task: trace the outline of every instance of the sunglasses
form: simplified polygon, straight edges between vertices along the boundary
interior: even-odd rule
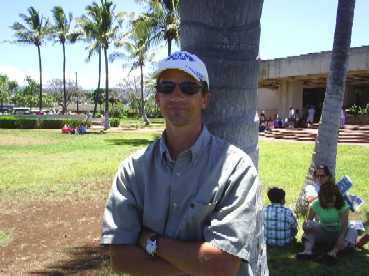
[[[193,95],[198,93],[203,87],[203,86],[191,81],[185,81],[178,83],[171,81],[160,81],[156,86],[157,92],[164,94],[169,94],[173,93],[177,85],[178,85],[182,93],[188,95]]]
[[[327,176],[324,174],[318,174],[314,177],[319,178],[323,178]]]

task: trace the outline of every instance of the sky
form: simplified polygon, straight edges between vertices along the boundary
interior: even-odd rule
[[[323,0],[319,1],[303,0],[264,0],[261,22],[260,53],[261,59],[271,59],[323,51],[328,51],[332,50],[337,6],[337,0]],[[4,2],[0,11],[0,73],[7,74],[11,80],[16,80],[20,85],[24,84],[24,78],[28,75],[37,80],[39,80],[37,48],[31,45],[19,45],[2,42],[14,39],[13,32],[9,27],[16,21],[20,21],[19,14],[26,13],[28,6],[34,6],[42,15],[51,17],[51,9],[58,5],[62,6],[66,12],[71,12],[75,18],[83,14],[85,8],[92,0],[14,0]],[[66,46],[66,71],[67,79],[75,81],[75,72],[77,72],[79,86],[88,89],[97,87],[98,67],[97,58],[93,58],[88,64],[85,60],[87,54],[84,49],[87,45],[82,42]],[[47,41],[45,46],[41,48],[43,67],[43,81],[46,85],[51,79],[62,79],[62,49],[60,44]],[[355,12],[351,43],[352,47],[369,45],[369,0],[356,0]],[[122,61],[119,60],[109,65],[110,87],[115,87],[128,75],[123,68]],[[123,10],[129,12],[138,12],[142,9],[132,0],[116,0],[117,10]],[[156,51],[156,60],[166,56],[166,47],[164,46]]]

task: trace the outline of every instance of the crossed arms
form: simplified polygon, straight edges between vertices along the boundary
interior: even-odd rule
[[[142,241],[139,246],[125,245],[110,245],[110,252],[112,267],[115,272],[125,272],[131,275],[184,275],[188,274],[195,275],[210,275],[214,276],[227,275],[236,275],[240,266],[240,259],[213,246],[209,242],[187,241],[180,241],[162,237],[159,241],[157,256],[151,257],[144,251]],[[140,240],[144,241],[151,232],[144,230],[141,234]]]

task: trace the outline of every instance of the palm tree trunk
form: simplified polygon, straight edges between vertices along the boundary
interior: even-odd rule
[[[260,19],[263,1],[247,0],[215,0],[197,1],[191,0],[189,1],[181,1],[181,43],[182,49],[195,53],[204,61],[208,68],[210,81],[210,90],[213,92],[209,107],[205,113],[205,122],[212,133],[225,139],[241,148],[250,155],[255,164],[257,164],[258,125],[255,119],[256,109],[258,66],[257,58],[259,50],[260,26]],[[192,11],[202,11],[195,13]]]
[[[100,91],[101,75],[101,47],[99,47],[98,58],[99,58],[98,73],[98,82],[97,91],[95,96],[94,103],[93,117],[94,119],[96,115],[98,99],[100,95]]]
[[[144,89],[143,72],[143,66],[144,65],[140,64],[140,70],[141,78],[140,82],[141,86],[141,116],[142,116],[145,123],[145,125],[149,125],[150,123],[146,115],[144,105]]]
[[[172,43],[172,39],[168,38],[167,40],[168,46],[168,56],[172,55],[171,54]]]
[[[63,114],[66,114],[67,112],[67,101],[66,84],[65,72],[66,62],[65,47],[65,43],[62,43],[63,53]]]
[[[344,96],[348,59],[351,40],[351,36],[355,4],[355,0],[339,0],[338,3],[336,23],[330,67],[321,118],[318,130],[318,135],[316,140],[311,163],[296,205],[296,211],[300,214],[306,213],[307,205],[305,202],[305,196],[304,189],[305,185],[311,184],[313,180],[313,176],[314,168],[318,165],[323,164],[328,166],[333,175],[335,175],[337,148],[337,143],[339,127],[339,120]]]
[[[39,110],[41,113],[42,109],[42,69],[41,54],[40,47],[41,46],[37,45],[38,52],[39,66],[39,76],[40,84],[39,91],[40,89],[39,94]]]
[[[107,129],[110,127],[109,124],[109,79],[108,62],[107,49],[108,48],[104,47],[105,69],[105,101],[104,120],[104,128]]]
[[[205,63],[208,70],[212,94],[209,106],[205,113],[205,123],[212,133],[239,147],[249,154],[255,165],[257,165],[258,125],[256,119],[256,106],[258,67],[257,57],[259,50],[260,28],[260,19],[263,0],[187,0],[180,2],[181,24],[181,46],[183,50],[187,50],[199,56]],[[255,275],[264,275],[268,273],[266,261],[266,247],[264,239],[261,194],[259,189],[255,204],[255,228],[250,228],[251,233],[255,233],[252,243],[249,262]]]

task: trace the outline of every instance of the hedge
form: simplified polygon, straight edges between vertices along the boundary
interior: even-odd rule
[[[36,129],[34,128],[43,129],[61,129],[66,123],[73,127],[78,127],[81,123],[89,127],[91,122],[88,122],[84,119],[60,119],[56,118],[56,119],[45,118],[39,117],[41,118],[32,118],[20,117],[18,118],[14,116],[0,116],[0,128],[13,129],[17,128],[24,129]]]
[[[37,119],[33,119],[17,118],[16,120],[16,124],[17,128],[26,129],[31,129],[38,128],[39,124],[39,121]]]
[[[3,116],[5,117],[0,117],[0,128],[4,128],[13,129],[17,128],[16,121],[17,123],[17,118],[13,116]]]

